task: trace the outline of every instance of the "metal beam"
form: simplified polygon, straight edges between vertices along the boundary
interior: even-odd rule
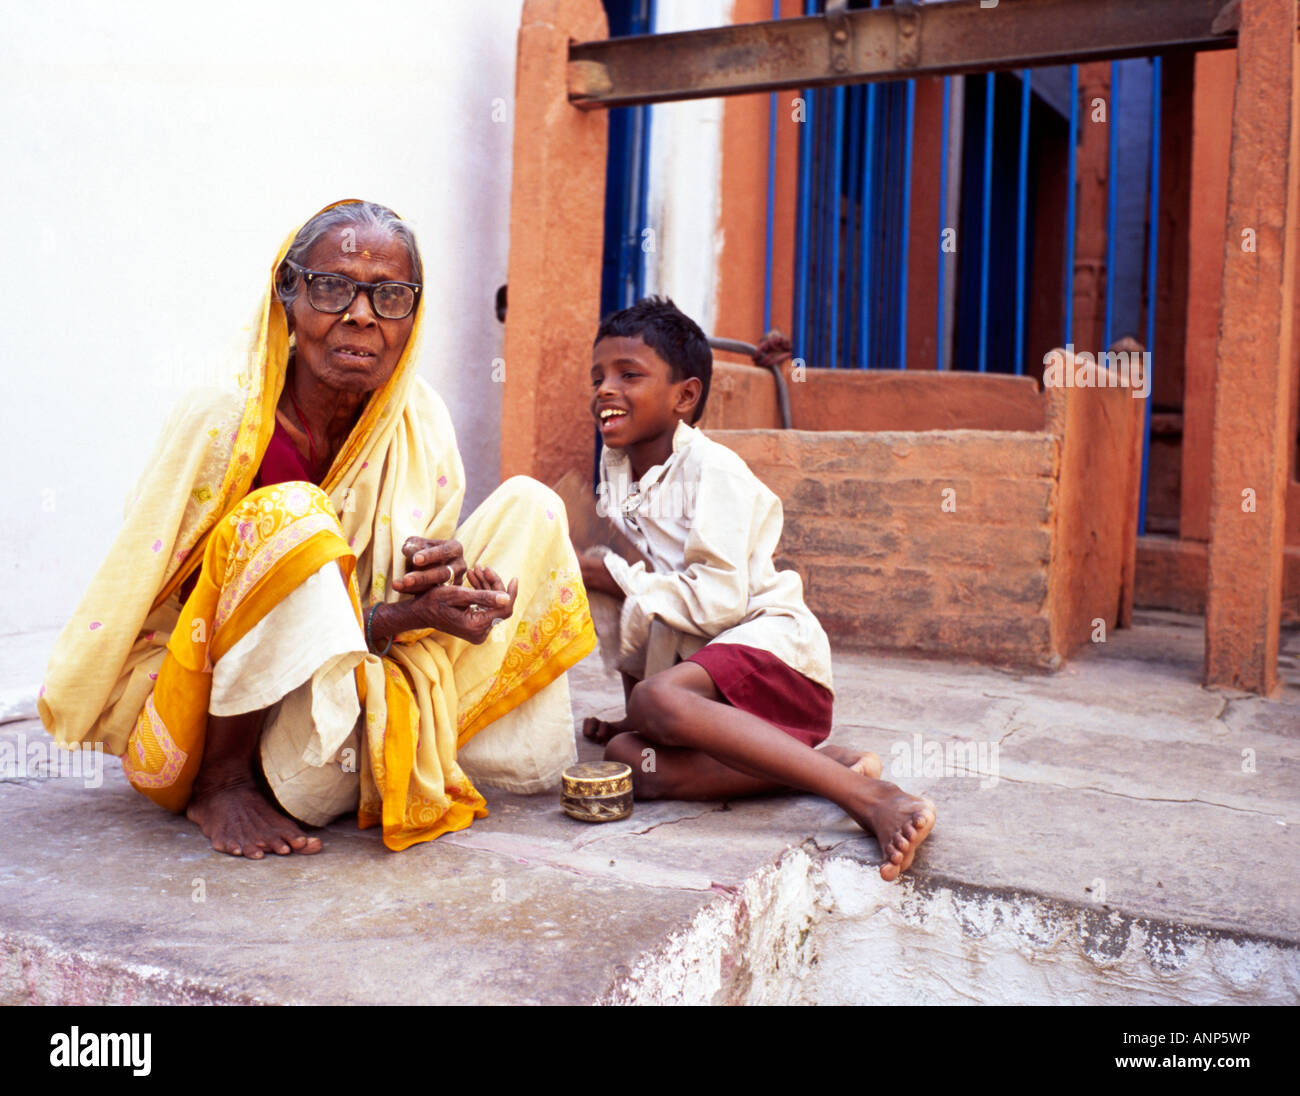
[[[899,0],[891,7],[848,11],[836,4],[827,14],[669,34],[626,37],[570,44],[567,95],[575,106],[590,109],[778,90],[903,79],[920,75],[969,73],[1145,55],[1177,49],[1209,50],[1236,46],[1235,0],[1001,0],[992,7],[981,7],[981,0],[950,0],[920,4]]]

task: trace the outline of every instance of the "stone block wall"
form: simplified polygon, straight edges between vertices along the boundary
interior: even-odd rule
[[[1040,389],[1030,378],[932,373],[869,375],[813,370],[793,401],[796,427],[812,422],[905,423],[913,429],[827,429],[715,428],[719,418],[732,425],[769,408],[766,399],[744,400],[745,388],[774,386],[770,374],[724,370],[726,401],[704,423],[711,437],[735,450],[783,501],[785,524],[777,565],[800,572],[808,601],[836,645],[860,649],[891,649],[1052,670],[1075,648],[1130,622],[1136,551],[1136,514],[1141,454],[1142,401],[1122,387]],[[942,428],[922,429],[928,408]]]
[[[1053,509],[1058,486],[1059,442],[1048,434],[983,431],[878,432],[718,431],[710,435],[735,450],[784,502],[785,526],[777,566],[800,572],[808,602],[835,642],[857,648],[893,648],[1045,667],[1055,666],[1048,593]]]

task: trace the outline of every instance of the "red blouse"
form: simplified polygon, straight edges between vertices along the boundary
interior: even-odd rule
[[[251,489],[292,481],[304,481],[319,484],[319,480],[308,466],[306,460],[302,457],[278,414],[277,414],[273,433],[258,471],[254,478]]]

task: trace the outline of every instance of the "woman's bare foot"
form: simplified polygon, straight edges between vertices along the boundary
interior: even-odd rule
[[[846,747],[827,745],[817,747],[819,751],[856,772],[873,780],[879,780],[883,770],[881,759],[874,753],[867,751],[861,751]]]
[[[930,800],[908,794],[891,783],[875,780],[874,795],[861,812],[848,812],[863,829],[875,834],[885,860],[880,869],[881,878],[890,882],[911,866],[917,851],[933,829],[937,814],[935,806]]]
[[[187,818],[197,823],[216,851],[259,860],[269,851],[283,856],[295,853],[311,854],[321,851],[322,844],[319,837],[305,835],[293,820],[276,808],[257,787],[252,777],[239,774],[229,779],[206,782],[204,788],[197,785],[186,810]]]
[[[604,744],[614,737],[627,731],[626,720],[610,721],[604,721],[594,717],[589,717],[584,720],[582,733],[586,739],[598,744]]]

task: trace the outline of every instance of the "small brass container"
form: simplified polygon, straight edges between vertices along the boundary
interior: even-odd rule
[[[631,769],[628,765],[616,762],[602,761],[578,763],[564,770],[562,777],[563,786],[561,800],[562,809],[573,818],[588,822],[605,822],[623,819],[631,815],[633,804]]]

